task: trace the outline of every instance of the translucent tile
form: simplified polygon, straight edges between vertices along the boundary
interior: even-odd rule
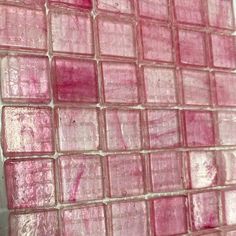
[[[0,0],[0,3],[15,4],[19,4],[17,3],[24,5],[28,7],[28,6],[33,7],[41,7],[41,9],[44,5],[45,4],[45,0]]]
[[[64,6],[62,5],[70,7],[71,6],[78,8],[90,9],[91,11],[92,7],[92,0],[49,0],[49,3]]]
[[[227,225],[231,225],[236,224],[236,190],[228,190],[230,191],[225,191],[223,194],[223,204],[224,216],[224,220],[226,224]]]
[[[129,14],[133,13],[134,7],[133,0],[97,0],[97,4],[98,8],[102,10],[114,12],[118,13],[122,13]]]

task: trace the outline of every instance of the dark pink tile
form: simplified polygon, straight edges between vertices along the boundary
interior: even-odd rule
[[[47,235],[54,236],[58,236],[59,234],[58,218],[58,214],[57,211],[38,211],[40,212],[22,213],[11,213],[10,216],[10,235],[13,236],[23,235],[28,234],[26,233],[31,234],[43,236]]]
[[[180,61],[182,64],[186,64],[202,66],[206,66],[207,64],[206,50],[205,39],[205,33],[197,31],[187,30],[181,29],[178,31],[179,47],[179,53]]]
[[[212,52],[212,56],[213,66],[215,67],[226,68],[230,68],[235,69],[236,67],[236,50],[235,37],[233,36],[229,36],[216,34],[212,34],[211,37]]]
[[[11,6],[1,5],[0,8],[1,15],[0,16],[0,47],[8,47],[27,48],[45,50],[47,46],[46,35],[47,35],[46,22],[46,17],[43,11],[30,10],[30,9]]]
[[[109,179],[110,183],[110,193],[112,197],[123,197],[133,195],[139,195],[143,194],[144,190],[144,176],[142,160],[140,155],[132,154],[134,155],[124,154],[122,155],[109,155],[108,158]]]
[[[53,159],[19,159],[17,160],[7,160],[5,163],[5,167],[6,185],[8,202],[8,206],[10,209],[21,208],[50,207],[55,205],[55,192],[54,169],[54,164]]]
[[[105,217],[104,209],[103,206],[84,206],[83,208],[65,209],[61,212],[61,214],[62,234],[65,236],[78,236],[78,232],[81,235],[92,236],[97,235],[102,236],[106,236]]]
[[[51,11],[50,19],[51,29],[51,42],[53,51],[58,52],[66,52],[84,54],[93,54],[93,37],[91,20],[89,14],[84,14],[64,13],[55,11]]]
[[[168,26],[164,26],[156,23],[154,23],[151,21],[142,21],[140,22],[141,28],[141,37],[142,43],[143,59],[149,60],[160,61],[171,62],[173,61],[172,48],[172,41],[171,30]]]
[[[217,27],[217,28],[234,29],[234,25],[233,6],[233,1],[231,0],[207,0],[208,8],[208,17],[210,26]]]
[[[174,69],[166,68],[153,67],[149,67],[145,66],[144,68],[143,66],[144,79],[143,77],[145,89],[145,101],[148,103],[171,104],[177,103],[176,86],[175,77],[175,73]]]
[[[206,151],[192,151],[190,152],[189,153],[189,162],[190,180],[190,184],[191,188],[201,188],[212,187],[216,185],[217,183],[218,173],[216,159],[215,154],[214,152]]]
[[[83,60],[69,59],[56,57],[53,62],[54,70],[54,85],[55,97],[56,101],[63,102],[69,102],[94,103],[98,101],[98,84],[97,79],[96,66],[94,61]]]
[[[119,13],[129,14],[133,13],[134,9],[134,5],[133,0],[97,0],[97,5],[98,9]]]
[[[106,122],[106,130],[107,144],[107,148],[110,150],[131,150],[140,149],[141,147],[141,139],[140,116],[140,112],[136,110],[119,110],[116,109],[112,110],[106,110],[105,116]]]
[[[197,24],[201,24],[201,26],[204,22],[203,8],[202,1],[203,0],[174,0],[175,10],[175,16],[178,22],[182,23]]]
[[[62,203],[73,203],[81,201],[99,199],[103,197],[102,169],[100,157],[98,156],[91,156],[77,155],[75,156],[61,156],[59,159],[58,166],[60,175],[60,179],[59,183],[60,183],[61,194],[60,198]]]
[[[92,8],[92,0],[49,0],[49,4],[50,3],[63,6],[63,5],[67,7],[71,6],[80,8],[89,9],[91,10]]]
[[[156,199],[153,202],[154,211],[154,215],[155,235],[159,236],[160,235],[164,236],[165,235],[175,235],[187,233],[187,219],[186,212],[187,214],[186,203],[186,198],[182,196],[178,196],[176,197],[168,197]]]
[[[186,111],[184,112],[185,122],[185,128],[186,132],[185,134],[186,142],[187,146],[214,146],[215,144],[214,134],[213,121],[212,113],[207,111]]]
[[[148,110],[147,112],[147,116],[148,128],[149,138],[150,148],[159,148],[170,147],[179,146],[180,142],[179,132],[178,115],[177,111],[173,110]]]
[[[138,1],[139,7],[139,12],[140,16],[142,16],[160,20],[168,20],[169,16],[169,13],[168,0],[157,0],[159,1],[153,0],[148,0],[142,1],[144,0],[140,0]]]
[[[209,105],[211,104],[211,100],[210,81],[209,76],[207,72],[198,70],[192,70],[182,69],[181,72],[183,91],[183,96],[184,104],[189,105]]]
[[[115,18],[115,17],[111,18],[107,17],[107,18],[103,17],[98,19],[98,29],[99,37],[100,53],[101,55],[114,56],[130,57],[134,57],[136,56],[134,27],[132,22]]]
[[[130,104],[138,103],[138,86],[137,73],[135,64],[128,63],[110,62],[103,62],[102,65],[103,84],[104,88],[104,98],[105,102],[112,103],[132,103]]]
[[[236,223],[236,190],[228,190],[223,192],[223,198],[222,202],[223,206],[223,213],[224,223],[227,225],[235,225]]]
[[[236,99],[235,95],[236,87],[236,74],[231,73],[227,73],[215,72],[214,75],[216,88],[217,104],[217,105],[222,106],[235,106],[236,104]]]
[[[219,196],[217,191],[212,191],[208,192],[204,192],[193,194],[192,194],[190,198],[191,212],[191,221],[193,230],[197,230],[214,228],[218,226],[219,226]]]
[[[218,113],[218,124],[219,140],[219,144],[222,145],[235,145],[236,143],[236,138],[235,134],[236,130],[236,112],[232,111],[229,112],[225,111],[221,111],[219,112]]]
[[[96,109],[79,108],[72,108],[69,107],[65,108],[57,108],[57,116],[58,128],[59,150],[63,152],[72,151],[80,151],[93,150],[97,150],[99,145],[98,121],[98,115]]]
[[[49,66],[47,57],[25,56],[7,56],[2,58],[1,63],[1,94],[3,101],[8,102],[17,102],[40,103],[45,103],[49,102],[51,97],[49,85],[49,72],[48,74]]]
[[[182,170],[183,166],[182,165],[182,157],[181,153],[173,152],[157,152],[159,153],[154,153],[150,154],[150,167],[151,173],[152,191],[155,192],[168,192],[182,189],[183,187],[183,178],[184,178]]]
[[[4,155],[8,156],[27,155],[37,154],[41,155],[49,153],[53,153],[54,149],[53,132],[51,112],[51,108],[39,107],[3,107],[3,141],[2,139]]]
[[[128,202],[118,203],[112,204],[112,228],[113,236],[129,235],[130,236],[148,236],[147,219],[147,214],[146,205],[144,201],[140,202]]]

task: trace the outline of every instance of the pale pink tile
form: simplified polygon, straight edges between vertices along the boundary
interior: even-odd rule
[[[103,17],[98,19],[98,29],[99,37],[100,53],[101,55],[116,56],[130,57],[134,57],[136,56],[135,37],[134,39],[135,35],[133,24],[132,22],[125,21],[118,18],[118,19],[114,17],[112,18],[107,18]]]
[[[236,129],[236,112],[232,111],[229,112],[225,111],[226,112],[222,111],[218,112],[218,123],[219,141],[220,145],[235,145],[236,143],[236,135],[235,137]]]
[[[174,0],[175,10],[175,14],[177,21],[181,23],[196,24],[202,24],[204,23],[204,19],[203,10],[202,0]]]
[[[54,89],[55,97],[56,101],[63,102],[91,103],[94,103],[98,101],[98,83],[97,79],[96,66],[94,61],[85,60],[69,59],[64,58],[56,57],[53,62],[54,70]]]
[[[46,35],[47,35],[46,22],[46,17],[44,12],[40,11],[32,10],[25,8],[21,8],[13,6],[0,5],[0,13],[1,11],[0,18],[0,47],[3,46],[8,47],[27,48],[45,50],[47,46]]]
[[[33,235],[38,235],[43,236],[47,235],[54,236],[58,236],[59,232],[58,219],[58,215],[57,211],[38,211],[40,212],[22,213],[11,213],[10,216],[10,235],[13,236],[26,235],[27,233]]]
[[[210,105],[211,101],[210,81],[208,73],[204,71],[196,70],[190,70],[185,69],[181,70],[182,81],[183,91],[183,99],[185,104],[188,105]]]
[[[8,206],[10,209],[21,208],[26,208],[47,207],[55,205],[55,192],[54,169],[54,163],[52,159],[19,159],[17,160],[9,160],[5,162],[6,185],[8,202]]]
[[[219,196],[217,191],[214,192],[212,191],[208,192],[204,192],[193,194],[192,194],[190,198],[191,210],[191,218],[192,226],[193,230],[197,230],[214,228],[218,226],[219,226]]]
[[[202,32],[180,29],[178,32],[180,61],[183,64],[197,65],[202,66],[206,66],[207,62],[206,50],[205,41],[205,34]]]
[[[106,110],[105,116],[106,122],[106,130],[107,144],[107,148],[110,150],[127,150],[140,149],[141,147],[141,139],[140,116],[140,112],[135,110],[119,110],[116,109],[112,110]]]
[[[78,8],[90,9],[91,11],[92,7],[92,0],[49,0],[49,3],[63,6],[68,6],[68,7],[72,6]]]
[[[84,54],[93,54],[93,40],[91,20],[88,14],[84,14],[64,13],[60,12],[52,11],[50,16],[51,18],[51,31],[52,37],[51,35],[52,45],[53,51],[60,52],[66,52]]]
[[[193,151],[189,152],[189,160],[190,182],[191,188],[202,188],[215,186],[217,183],[217,176],[218,178],[217,171],[218,173],[217,167],[215,154],[214,152],[204,151]]]
[[[212,54],[213,67],[230,68],[235,69],[236,67],[236,50],[235,37],[233,36],[229,36],[216,34],[212,34],[211,36]]]
[[[185,135],[187,146],[214,146],[215,144],[214,132],[213,121],[212,112],[204,111],[186,111],[184,112],[185,122],[185,128],[186,132]]]
[[[78,233],[82,236],[82,235],[91,236],[97,235],[102,236],[106,236],[105,217],[104,209],[103,206],[84,206],[83,208],[79,208],[65,209],[61,212],[61,218],[62,232],[63,236],[78,236]]]
[[[225,236],[236,236],[236,230],[232,230],[232,231],[225,232]]]
[[[108,158],[109,179],[110,183],[110,193],[112,197],[123,197],[133,195],[139,195],[143,194],[144,190],[144,175],[142,161],[141,157],[142,156],[133,154],[133,155],[124,154],[122,155],[109,155]]]
[[[148,128],[149,138],[150,148],[155,148],[172,147],[179,146],[180,142],[179,132],[178,115],[177,111],[173,110],[148,110],[147,112],[147,116]]]
[[[60,174],[61,201],[64,203],[73,203],[81,201],[99,199],[103,198],[102,169],[100,157],[96,156],[89,156],[77,155],[75,156],[61,156],[59,159],[58,166]]]
[[[1,94],[3,101],[8,102],[17,102],[40,103],[45,103],[49,102],[51,97],[49,83],[49,66],[48,61],[46,57],[26,56],[7,56],[2,58],[1,63]]]
[[[153,0],[138,0],[139,10],[139,12],[140,16],[149,17],[154,19],[163,20],[168,20],[169,16],[169,13],[168,0],[157,0],[159,1]]]
[[[79,108],[72,108],[69,107],[65,108],[57,108],[58,129],[59,149],[61,151],[80,151],[93,150],[97,150],[99,145],[98,121],[98,115],[96,109]]]
[[[113,236],[121,236],[125,235],[134,236],[148,236],[147,219],[147,214],[146,205],[144,201],[140,202],[132,202],[116,203],[112,204],[112,228]]]
[[[138,84],[136,68],[135,64],[128,63],[108,62],[103,62],[102,65],[103,84],[104,88],[104,96],[105,102],[112,103],[138,103]]]
[[[233,6],[233,1],[231,0],[207,0],[208,6],[208,17],[210,26],[216,27],[219,28],[234,29],[234,25]]]
[[[231,225],[236,224],[236,190],[228,190],[230,191],[225,191],[223,194],[223,204],[224,216],[224,220],[226,225]]]
[[[140,22],[141,28],[141,38],[142,42],[143,58],[149,60],[171,62],[173,61],[172,48],[172,42],[171,29],[167,26],[160,25],[151,21],[142,21]]]
[[[19,4],[17,3],[24,5],[28,7],[28,6],[39,7],[43,7],[45,3],[45,0],[0,0],[0,2],[6,3],[9,4]]]
[[[236,74],[231,73],[227,73],[215,72],[214,75],[216,87],[217,104],[220,106],[235,106],[236,104],[236,98],[235,94],[236,88]]]
[[[51,112],[51,108],[39,107],[4,107],[3,110],[3,150],[5,155],[9,156],[26,155],[30,155],[37,154],[42,155],[47,153],[51,153],[54,151],[53,130]]]
[[[159,153],[154,153],[150,154],[150,167],[151,173],[152,191],[155,192],[168,192],[183,189],[183,178],[184,178],[182,170],[183,166],[182,165],[182,157],[181,153],[173,152],[157,152]]]
[[[168,197],[156,199],[153,202],[154,211],[154,215],[155,235],[159,236],[160,235],[177,235],[187,233],[187,215],[186,202],[186,198],[182,196],[178,196],[176,197]]]
[[[143,69],[144,77],[145,94],[145,98],[147,103],[155,103],[168,104],[175,103],[177,102],[176,93],[176,89],[175,84],[176,86],[175,77],[175,71],[172,69],[167,68],[149,67],[145,66]]]
[[[129,14],[133,13],[133,11],[134,5],[133,0],[97,0],[97,4],[98,8],[102,10],[114,12],[118,13],[122,13]]]

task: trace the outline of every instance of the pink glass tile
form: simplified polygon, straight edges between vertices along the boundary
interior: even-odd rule
[[[92,9],[92,0],[49,0],[49,3],[58,5],[67,6],[72,6],[80,8],[88,9]]]
[[[173,61],[172,48],[172,40],[171,29],[167,26],[162,25],[155,23],[151,21],[141,21],[140,26],[141,24],[141,35],[143,59],[150,60],[158,61],[171,62]]]
[[[145,101],[148,103],[171,104],[175,104],[177,101],[176,89],[175,72],[173,69],[165,68],[153,67],[149,67],[145,66],[144,68],[143,66],[143,71],[144,75],[143,76],[145,91]]]
[[[42,235],[58,236],[59,234],[58,215],[57,211],[38,211],[40,212],[23,213],[25,214],[15,213],[11,213],[10,216],[10,235],[13,236],[25,235],[27,233],[33,235]]]
[[[179,146],[180,144],[179,130],[178,119],[178,115],[177,111],[173,110],[148,110],[147,113],[147,120],[150,148],[157,148],[172,147]]]
[[[211,101],[211,97],[210,82],[209,76],[207,72],[198,70],[192,70],[182,69],[181,72],[182,82],[183,92],[183,96],[184,104],[189,105],[210,105]]]
[[[204,9],[202,3],[204,2],[201,0],[174,0],[175,6],[175,14],[177,21],[182,22],[180,23],[197,24],[201,24],[201,26],[204,22],[204,20],[203,9]]]
[[[58,166],[60,174],[61,201],[64,203],[74,203],[80,201],[90,200],[97,199],[101,199],[103,196],[102,172],[101,161],[99,156],[89,156],[77,155],[75,156],[61,156],[59,159]]]
[[[184,114],[185,120],[186,140],[187,146],[213,146],[215,145],[214,134],[213,120],[212,113],[207,111],[185,111]]]
[[[209,229],[212,228],[219,226],[219,196],[217,191],[213,192],[214,191],[210,191],[208,192],[204,192],[193,194],[192,194],[190,198],[191,210],[192,217],[191,220],[193,230]]]
[[[202,66],[206,66],[207,64],[206,50],[205,41],[205,35],[203,32],[197,31],[188,30],[184,29],[180,29],[178,32],[179,46],[179,52],[180,62],[183,64],[195,65]]]
[[[215,154],[214,152],[204,151],[193,151],[189,152],[189,167],[191,183],[191,188],[203,188],[215,186],[217,183],[217,166]]]
[[[153,0],[138,0],[139,11],[139,15],[142,16],[160,20],[168,20],[169,18],[169,13],[168,0],[157,0],[159,1]]]
[[[100,54],[102,55],[113,56],[132,57],[130,58],[135,57],[136,52],[135,51],[136,46],[135,45],[135,39],[133,23],[128,21],[115,18],[115,17],[111,18],[107,17],[107,18],[103,17],[98,19],[98,32],[99,36]]]
[[[62,234],[65,236],[78,236],[78,232],[81,235],[92,236],[97,235],[102,236],[106,236],[105,217],[104,208],[101,206],[85,206],[82,208],[78,208],[66,209],[62,210],[61,214]]]
[[[9,4],[17,4],[19,3],[26,6],[41,7],[43,7],[45,3],[45,0],[0,0],[0,2],[6,3]]]
[[[223,192],[223,212],[224,220],[226,225],[232,225],[236,224],[236,190],[231,190]]]
[[[234,25],[233,6],[233,1],[231,0],[207,0],[208,6],[208,17],[210,26],[217,27],[217,28],[234,29]]]
[[[109,179],[110,183],[110,195],[113,197],[123,197],[131,195],[139,195],[143,194],[144,190],[144,181],[143,176],[144,176],[142,159],[140,155],[134,155],[136,154],[131,155],[126,154],[122,155],[109,155],[108,158]]]
[[[40,103],[45,103],[49,102],[51,97],[49,83],[49,77],[48,73],[49,67],[48,61],[46,57],[26,56],[7,56],[2,58],[1,63],[1,94],[3,101],[8,102],[17,102]]]
[[[91,20],[88,14],[80,14],[64,13],[60,12],[52,11],[50,16],[51,20],[50,25],[51,23],[51,33],[52,47],[53,51],[58,52],[64,52],[82,54],[93,54],[93,42],[92,29]]]
[[[47,32],[46,25],[46,21],[44,12],[22,8],[10,6],[0,5],[0,13],[1,11],[0,18],[0,47],[11,47],[24,48],[28,48],[36,50],[45,50],[47,45],[46,38]],[[34,36],[37,35],[37,37]]]
[[[177,235],[187,233],[187,226],[186,205],[186,198],[182,196],[178,196],[176,197],[170,197],[155,199],[153,203],[154,211],[154,215],[155,235],[159,236],[160,235]]]
[[[219,144],[224,145],[235,145],[236,143],[236,136],[234,135],[236,131],[236,112],[232,111],[229,112],[223,111],[219,112],[218,113],[218,120]]]
[[[27,155],[32,155],[37,154],[41,155],[54,152],[53,132],[51,112],[51,108],[41,107],[3,107],[3,131],[3,138],[2,142],[4,154],[8,156]]]
[[[52,159],[19,159],[17,160],[9,160],[5,162],[6,185],[8,201],[8,206],[10,209],[19,208],[27,208],[44,207],[55,206],[55,193],[54,170],[54,163]]]
[[[225,236],[236,236],[236,230],[232,230],[232,231],[225,232]]]
[[[138,103],[138,81],[136,68],[135,64],[128,63],[112,62],[103,62],[102,65],[103,84],[104,88],[104,98],[105,102],[112,103],[129,103],[131,104]]]
[[[174,152],[170,152],[165,151],[167,152],[151,153],[150,156],[150,169],[151,173],[152,191],[155,192],[168,192],[183,189],[183,179],[184,177],[182,171],[183,166],[182,157],[180,153]]]
[[[212,56],[213,66],[216,67],[234,69],[236,68],[236,48],[235,39],[233,36],[229,36],[216,34],[212,34],[211,37],[212,52]]]
[[[230,73],[215,72],[214,75],[216,87],[217,104],[220,106],[235,106],[236,104],[236,99],[235,95],[236,87],[236,74]]]
[[[140,112],[135,110],[122,110],[112,109],[114,110],[108,109],[110,110],[106,110],[105,114],[106,126],[106,132],[107,146],[108,150],[131,150],[140,149],[141,147],[141,139],[140,116]]]
[[[96,66],[94,61],[82,60],[70,59],[55,57],[53,63],[55,75],[54,82],[54,87],[55,97],[56,101],[61,102],[94,103],[98,101],[98,86],[96,70]]]
[[[105,11],[109,11],[118,13],[122,13],[129,14],[133,13],[134,7],[133,0],[97,0],[97,4],[98,8]]]
[[[147,236],[148,234],[147,221],[147,214],[146,205],[144,201],[140,202],[130,202],[116,203],[112,204],[111,208],[112,212],[112,228],[113,236],[120,236],[124,235],[135,236]]]
[[[77,108],[63,107],[65,108],[57,108],[56,112],[57,116],[58,141],[58,149],[63,152],[72,151],[82,151],[97,150],[99,146],[98,120],[97,109]]]

